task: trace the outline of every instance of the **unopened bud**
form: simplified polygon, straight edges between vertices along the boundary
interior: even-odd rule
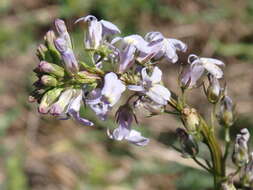
[[[41,72],[45,72],[46,73],[55,75],[57,77],[63,77],[64,75],[64,69],[61,67],[55,64],[49,63],[45,61],[41,61],[38,67]]]
[[[62,38],[66,41],[67,45],[70,49],[72,49],[72,45],[71,40],[69,34],[67,30],[67,28],[64,21],[60,19],[56,19],[55,21],[55,25],[58,35],[59,33],[60,38]]]
[[[200,121],[197,111],[193,108],[185,108],[182,110],[183,118],[185,125],[186,128],[190,134],[194,134],[198,131],[198,127],[200,123]]]
[[[253,151],[250,155],[250,160],[247,164],[244,170],[244,173],[241,181],[242,181],[244,186],[248,187],[252,187],[253,185]]]
[[[56,78],[50,75],[43,75],[40,80],[43,85],[47,86],[51,86],[52,87],[56,86],[58,82]]]
[[[238,165],[236,166],[241,167],[248,163],[249,159],[248,150],[248,145],[247,145],[250,135],[247,129],[245,128],[241,130],[240,135],[239,133],[236,137],[234,148],[232,159],[235,165]]]
[[[209,102],[214,104],[218,102],[220,98],[221,94],[221,90],[219,82],[217,78],[216,78],[212,75],[208,75],[209,82],[209,86],[208,87],[205,91],[207,97]]]
[[[67,52],[68,47],[66,41],[62,38],[57,38],[54,42],[56,49],[61,53],[65,52],[66,50]]]
[[[57,63],[57,64],[60,63],[60,55],[55,46],[54,42],[56,38],[55,33],[51,30],[49,31],[48,31],[44,37],[45,43],[53,60],[52,62]]]
[[[183,152],[184,156],[195,156],[197,155],[199,150],[198,145],[196,141],[193,137],[193,136],[188,134],[184,129],[178,128],[176,131],[177,136],[178,136],[182,152]]]
[[[72,49],[68,49],[68,50],[62,53],[62,57],[64,64],[64,65],[66,69],[69,74],[74,74],[78,72],[79,70],[79,65],[73,52]]]
[[[221,124],[229,127],[230,126],[234,123],[233,103],[231,98],[229,96],[225,95],[222,99],[220,103],[220,109],[219,120]]]
[[[58,116],[62,114],[63,114],[63,113],[66,109],[67,107],[70,102],[75,90],[71,89],[67,89],[69,90],[66,90],[62,93],[57,102],[56,102],[52,105],[50,110],[50,114]]]
[[[164,106],[160,104],[158,104],[155,102],[149,99],[150,98],[141,97],[141,98],[135,101],[134,103],[134,107],[137,108],[143,108],[148,111],[150,115],[155,115],[160,114],[164,112]]]
[[[95,74],[90,73],[86,71],[81,71],[77,73],[76,79],[78,82],[85,83],[92,83],[96,81],[97,79],[101,79],[100,77]]]
[[[49,30],[44,37],[45,42],[48,47],[50,46],[54,46],[54,41],[56,38],[55,33],[51,30]]]
[[[47,47],[43,44],[41,44],[37,47],[37,51],[36,54],[40,61],[41,60],[45,60],[46,52],[48,51]]]
[[[38,110],[39,112],[44,114],[48,113],[49,110],[52,104],[57,100],[61,93],[63,89],[61,88],[54,88],[54,89],[47,91],[43,96],[40,103]]]

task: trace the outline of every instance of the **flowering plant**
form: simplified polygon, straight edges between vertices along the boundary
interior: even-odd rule
[[[228,95],[226,86],[221,84],[220,80],[223,76],[223,68],[225,64],[217,59],[200,57],[191,53],[188,58],[188,63],[184,65],[178,80],[181,93],[176,94],[167,88],[162,81],[162,72],[159,68],[159,63],[162,59],[175,64],[178,60],[177,52],[186,52],[188,46],[180,40],[165,37],[159,32],[148,32],[144,38],[136,34],[118,38],[120,31],[117,26],[108,21],[98,19],[94,16],[90,15],[78,19],[75,23],[85,23],[87,27],[85,34],[84,45],[86,54],[89,58],[87,62],[78,59],[75,55],[72,42],[64,21],[59,19],[55,20],[55,32],[51,30],[47,32],[44,39],[45,43],[38,46],[37,55],[40,61],[38,67],[34,69],[38,79],[34,84],[35,88],[30,97],[30,101],[38,103],[38,111],[42,114],[50,114],[61,119],[67,119],[71,118],[86,126],[94,126],[93,122],[80,116],[80,108],[84,105],[89,106],[101,120],[105,120],[112,109],[119,101],[123,94],[129,91],[130,96],[124,104],[119,107],[116,113],[116,120],[118,127],[112,131],[107,129],[108,137],[118,141],[125,140],[139,146],[147,145],[149,140],[136,130],[131,128],[133,121],[137,121],[135,109],[142,107],[149,111],[151,116],[155,114],[173,114],[180,118],[185,128],[176,129],[180,147],[173,147],[187,157],[192,159],[204,169],[213,175],[215,189],[235,189],[235,186],[248,187],[253,187],[253,154],[249,155],[247,143],[250,135],[247,129],[243,129],[236,137],[233,150],[232,159],[237,170],[229,174],[226,169],[226,164],[231,144],[230,129],[235,119],[233,102]],[[190,90],[202,86],[208,101],[213,108],[210,123],[205,120],[197,110],[187,103],[187,94]],[[199,159],[199,146],[203,142],[210,151],[211,159],[204,162]],[[225,133],[224,139],[225,147],[221,147],[215,133],[217,125],[223,126]],[[234,184],[234,179],[239,173],[239,182]],[[171,107],[174,111],[169,111],[167,107]]]

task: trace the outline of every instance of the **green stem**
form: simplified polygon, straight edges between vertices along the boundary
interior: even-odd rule
[[[218,104],[213,104],[212,108],[211,117],[211,127],[213,131],[215,127],[216,110],[216,105]]]
[[[225,144],[226,142],[225,147],[225,151],[222,162],[223,166],[223,174],[225,177],[226,173],[226,162],[229,152],[229,148],[231,143],[230,136],[229,131],[230,133],[229,127],[225,126]]]
[[[212,170],[199,161],[196,157],[192,157],[192,158],[197,164],[210,173],[212,173]]]
[[[214,135],[213,129],[212,131],[206,123],[203,119],[204,118],[200,118],[201,122],[201,129],[203,133],[206,143],[210,150],[211,155],[213,164],[213,172],[215,189],[218,190],[220,189],[221,181],[224,176],[223,177],[222,159],[222,153],[219,145]]]

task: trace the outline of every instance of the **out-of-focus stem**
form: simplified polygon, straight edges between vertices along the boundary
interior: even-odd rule
[[[199,161],[196,157],[192,157],[192,158],[197,164],[210,173],[212,173],[212,170]]]
[[[211,127],[213,131],[215,127],[216,110],[216,105],[218,104],[213,104],[211,114]]]
[[[221,185],[221,181],[224,176],[223,177],[222,166],[222,154],[220,146],[217,141],[217,140],[214,135],[214,131],[212,130],[210,130],[210,128],[206,123],[203,118],[200,118],[201,124],[200,123],[201,130],[203,133],[206,143],[210,150],[211,155],[213,164],[213,172],[215,188],[217,190],[219,190]]]
[[[226,175],[226,162],[229,152],[229,148],[231,143],[230,136],[230,128],[227,126],[225,126],[225,150],[223,158],[223,163],[222,161],[223,167],[223,175]]]

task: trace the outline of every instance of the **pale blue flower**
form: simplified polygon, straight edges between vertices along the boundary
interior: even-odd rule
[[[134,144],[139,146],[143,146],[147,144],[149,141],[150,140],[146,138],[141,135],[138,131],[131,129],[131,125],[133,121],[134,117],[134,114],[132,109],[127,105],[120,107],[116,114],[116,119],[119,125],[118,128],[114,129],[112,133],[108,130],[108,136],[112,139],[120,141],[122,140],[126,140]]]
[[[170,38],[166,38],[159,32],[150,32],[146,34],[145,39],[149,42],[153,42],[161,40],[162,42],[162,44],[159,52],[155,57],[155,59],[159,59],[158,60],[164,57],[164,58],[170,62],[175,63],[179,60],[178,59],[177,51],[180,51],[185,52],[187,49],[187,45],[181,41],[176,39]]]
[[[103,41],[103,37],[120,33],[120,31],[117,27],[117,26],[110,22],[105,20],[102,20],[98,21],[96,17],[92,15],[87,15],[89,16],[79,18],[75,23],[82,21],[87,22],[88,24],[88,31],[86,32],[85,43],[85,48],[88,49],[98,49],[101,45]]]
[[[171,94],[169,90],[161,84],[162,77],[162,73],[160,69],[158,67],[154,67],[152,75],[150,77],[147,73],[147,68],[144,68],[141,70],[142,80],[140,85],[128,85],[128,89],[132,90],[133,91],[137,91],[142,93],[149,97],[152,100],[157,103],[165,106],[170,99]]]
[[[108,73],[107,73],[104,78],[104,84],[103,88],[101,92],[102,96],[104,96],[106,98],[110,105],[111,106],[115,105],[120,98],[122,93],[126,90],[126,88],[124,84],[123,84],[121,80],[119,80],[116,74],[112,72]]]
[[[90,93],[85,101],[98,116],[103,120],[105,119],[108,111],[117,103],[120,98],[122,93],[124,92],[126,88],[124,84],[120,81],[115,73],[111,72],[105,75],[104,80],[104,85],[102,89],[97,88]]]
[[[212,75],[216,78],[219,79],[223,77],[223,72],[221,68],[218,66],[225,66],[225,65],[222,61],[215,59],[211,58],[199,57],[193,54],[192,54],[188,56],[188,61],[191,65],[191,67],[195,67],[198,66],[203,68],[199,74],[201,77],[205,70],[206,71]]]
[[[149,43],[146,41],[139,35],[134,34],[134,35],[127,36],[122,38],[123,37],[117,37],[113,39],[111,43],[117,47],[118,47],[119,55],[119,67],[118,72],[121,73],[125,72],[128,69],[134,64],[135,60],[142,63],[147,62],[152,58],[160,51],[161,47],[161,40],[155,41],[157,42],[151,42]]]

